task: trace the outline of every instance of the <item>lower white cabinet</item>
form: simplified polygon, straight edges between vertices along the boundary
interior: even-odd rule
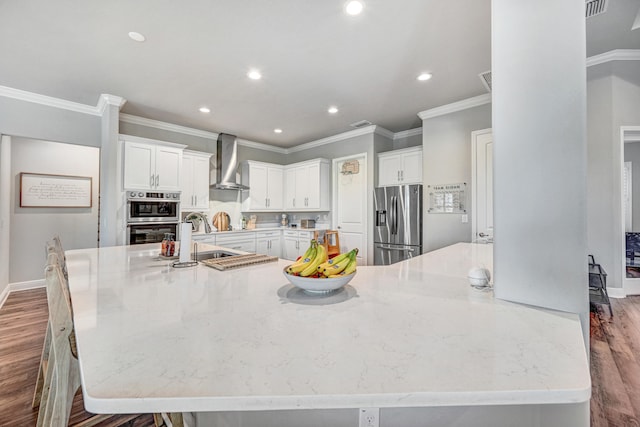
[[[256,238],[255,233],[251,232],[246,232],[244,233],[235,233],[231,235],[222,235],[220,234],[216,235],[216,245],[224,247],[232,250],[236,250],[254,253],[256,252]]]
[[[270,231],[256,232],[256,251],[257,253],[280,257],[282,256],[281,231],[279,230]]]
[[[313,236],[313,232],[309,231],[301,231],[285,230],[283,237],[283,245],[282,258],[288,260],[295,261],[300,256],[304,254],[308,248],[311,240]]]

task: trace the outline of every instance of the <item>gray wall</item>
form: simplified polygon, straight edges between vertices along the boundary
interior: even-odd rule
[[[393,144],[393,149],[400,149],[418,146],[422,145],[422,135],[418,134],[403,138],[394,139]]]
[[[89,146],[100,147],[101,141],[101,117],[46,106],[4,97],[0,97],[0,134],[69,143]]]
[[[98,229],[98,203],[100,150],[96,148],[16,137],[12,137],[12,169],[11,214],[10,218],[11,228],[10,242],[11,252],[11,261],[9,273],[9,282],[14,283],[42,279],[42,273],[45,260],[44,253],[45,242],[58,233],[66,250],[71,249],[97,247]],[[23,208],[19,206],[20,194],[20,172],[31,172],[49,174],[84,176],[92,177],[92,208]]]
[[[626,143],[624,149],[624,158],[625,162],[632,162],[632,231],[640,232],[640,142]]]
[[[623,287],[623,235],[621,189],[621,174],[622,162],[620,126],[640,126],[640,61],[619,61],[590,67],[587,74],[587,91],[588,195],[587,209],[588,213],[588,249],[604,267],[608,274],[607,286],[617,288]]]
[[[424,252],[435,250],[459,242],[470,242],[472,238],[471,205],[471,131],[491,128],[491,104],[476,107],[437,117],[424,120],[422,129],[423,161],[423,171],[425,195],[424,234]],[[464,182],[468,184],[466,194],[469,222],[462,223],[460,214],[432,214],[426,213],[428,206],[428,185],[454,183]]]

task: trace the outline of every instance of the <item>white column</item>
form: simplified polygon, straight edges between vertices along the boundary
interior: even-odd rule
[[[99,247],[118,245],[118,235],[121,231],[121,225],[118,219],[118,215],[122,209],[122,197],[121,181],[119,175],[120,168],[118,162],[119,110],[126,100],[116,96],[103,94],[100,99],[103,104],[100,164],[100,228]]]
[[[586,232],[586,55],[584,0],[539,0],[534,2],[521,0],[492,0],[492,46],[494,165],[494,210],[495,232],[494,262],[495,294],[497,298],[581,314],[584,319],[588,310]]]
[[[2,295],[9,283],[10,249],[9,251],[10,233],[11,193],[11,137],[3,134],[0,138],[0,295]]]

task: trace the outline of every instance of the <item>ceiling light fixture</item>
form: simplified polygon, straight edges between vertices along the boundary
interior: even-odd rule
[[[361,13],[364,7],[363,3],[361,1],[357,1],[353,0],[355,1],[351,1],[346,4],[345,9],[346,13],[353,16],[358,15]]]
[[[333,106],[329,107],[327,111],[331,114],[335,114],[339,111],[337,107]]]
[[[277,129],[274,129],[274,133],[275,133],[279,134],[283,132],[283,130],[279,128],[275,128]]]
[[[262,77],[261,73],[257,70],[250,70],[247,74],[248,77],[253,80],[258,80],[262,78]]]
[[[128,35],[132,40],[139,42],[143,42],[146,40],[145,36],[140,33],[132,31],[133,32],[129,32]]]
[[[417,80],[422,81],[426,81],[432,78],[432,74],[428,73],[421,73],[421,74],[417,76]]]
[[[204,106],[199,108],[199,111],[203,113],[210,113],[210,109],[208,107],[204,107]]]

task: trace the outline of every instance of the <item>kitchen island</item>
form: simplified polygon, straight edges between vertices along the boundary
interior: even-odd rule
[[[195,412],[197,425],[214,425],[215,421],[234,426],[358,426],[358,408],[380,407],[381,426],[445,425],[450,426],[587,426],[589,422],[590,373],[578,316],[495,300],[491,291],[471,289],[465,274],[473,266],[492,266],[492,246],[461,243],[390,266],[362,266],[346,288],[326,296],[310,296],[289,284],[281,271],[290,261],[281,261],[229,271],[218,271],[202,265],[179,269],[158,258],[159,245],[126,246],[67,251],[67,258],[86,409],[96,413]]]

